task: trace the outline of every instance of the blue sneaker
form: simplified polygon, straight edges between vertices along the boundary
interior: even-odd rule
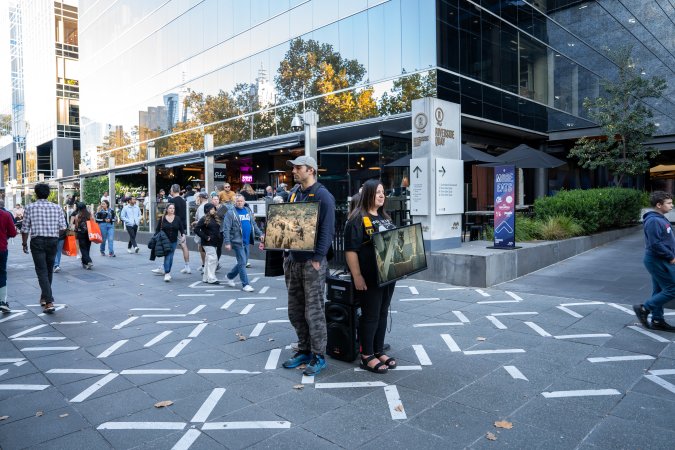
[[[298,367],[302,364],[306,364],[310,362],[312,358],[311,357],[311,353],[296,352],[294,356],[282,363],[282,366],[289,369]]]
[[[326,361],[323,355],[314,354],[306,368],[303,372],[304,375],[309,376],[314,376],[321,372],[327,365]]]

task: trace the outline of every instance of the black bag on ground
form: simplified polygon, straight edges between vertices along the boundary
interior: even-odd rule
[[[284,251],[279,251],[267,250],[265,257],[265,271],[264,275],[267,277],[274,277],[284,275],[283,264],[284,254],[283,256]]]

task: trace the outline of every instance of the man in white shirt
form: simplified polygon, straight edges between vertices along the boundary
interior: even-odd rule
[[[136,236],[140,222],[141,212],[140,214],[140,209],[136,203],[136,198],[132,196],[128,198],[128,203],[124,206],[120,215],[120,219],[122,220],[129,235],[128,253],[139,253],[139,249],[136,242]]]

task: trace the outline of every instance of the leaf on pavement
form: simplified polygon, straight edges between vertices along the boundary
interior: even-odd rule
[[[505,421],[498,421],[494,423],[494,426],[498,428],[510,429],[513,428],[513,424],[510,422],[503,420]]]
[[[248,338],[246,336],[239,332],[238,331],[235,335],[237,336],[239,341],[244,341]]]
[[[305,386],[302,384],[297,384],[292,387],[297,390],[301,390],[304,389]]]
[[[495,441],[497,440],[497,436],[493,433],[491,432],[487,432],[486,437],[488,440]]]
[[[44,412],[42,411],[37,411],[35,415],[36,417],[40,417],[44,415]]]
[[[403,405],[402,404],[398,404],[394,409],[395,411],[402,412],[404,411]]]
[[[156,408],[160,408],[169,406],[173,404],[173,401],[167,400],[165,401],[161,401],[154,404],[154,405]]]

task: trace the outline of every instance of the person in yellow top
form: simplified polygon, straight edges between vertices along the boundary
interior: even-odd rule
[[[223,188],[218,194],[220,201],[220,203],[232,203],[233,205],[235,198],[235,192],[232,191],[229,183],[224,183]]]

